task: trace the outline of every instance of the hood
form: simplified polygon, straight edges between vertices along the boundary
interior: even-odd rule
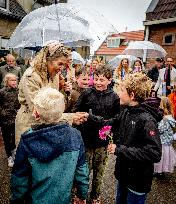
[[[146,100],[142,103],[141,104],[141,108],[145,111],[149,113],[155,118],[157,122],[160,122],[163,118],[163,110],[159,108],[160,101],[157,97],[155,101],[155,98],[150,98]]]
[[[29,155],[43,162],[47,162],[52,160],[62,154],[69,143],[69,138],[70,138],[68,134],[74,134],[73,129],[72,130],[68,124],[63,124],[61,125],[45,126],[44,128],[40,129],[32,129],[22,135],[22,144]]]

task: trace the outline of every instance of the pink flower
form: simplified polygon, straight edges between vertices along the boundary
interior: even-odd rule
[[[112,127],[113,126],[105,126],[100,130],[99,131],[99,138],[103,140],[107,140],[107,138],[109,138],[109,142],[111,142],[112,144],[113,140],[113,135],[111,131]]]

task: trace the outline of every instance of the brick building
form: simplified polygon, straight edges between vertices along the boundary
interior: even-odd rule
[[[156,43],[160,45],[165,49],[168,54],[167,56],[171,56],[172,57],[176,60],[176,41],[175,37],[176,33],[176,0],[152,0],[146,12],[146,19],[143,24],[144,24],[145,28],[145,40],[148,40]]]
[[[122,53],[131,41],[140,41],[144,40],[144,31],[142,30],[137,30],[139,31],[123,32],[116,34],[109,35],[105,40],[95,52],[95,56],[100,57],[100,56],[103,57],[104,61],[108,61],[112,59],[114,57],[118,55],[122,54]]]

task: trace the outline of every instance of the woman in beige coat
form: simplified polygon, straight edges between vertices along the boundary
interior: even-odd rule
[[[32,125],[36,124],[36,121],[32,115],[33,109],[33,101],[34,97],[38,90],[45,86],[48,86],[59,90],[59,75],[61,71],[66,64],[68,60],[68,53],[66,48],[61,44],[57,42],[52,42],[43,48],[34,59],[32,66],[27,69],[24,74],[20,82],[19,87],[19,94],[18,98],[21,105],[21,107],[17,114],[15,123],[16,139],[16,144],[18,144],[20,140],[21,134],[28,130]],[[66,122],[72,123],[75,118],[75,122],[83,120],[85,114],[79,114],[64,113],[61,120],[68,121]]]

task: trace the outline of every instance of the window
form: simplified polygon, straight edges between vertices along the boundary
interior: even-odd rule
[[[7,49],[7,44],[9,40],[8,38],[2,38],[1,36],[1,49]]]
[[[0,8],[7,9],[7,0],[0,0]]]
[[[119,47],[120,45],[120,38],[108,38],[107,41],[107,47],[112,48]]]
[[[169,34],[165,34],[163,37],[163,41],[162,45],[173,45],[175,40],[175,34],[171,33],[167,33]]]

